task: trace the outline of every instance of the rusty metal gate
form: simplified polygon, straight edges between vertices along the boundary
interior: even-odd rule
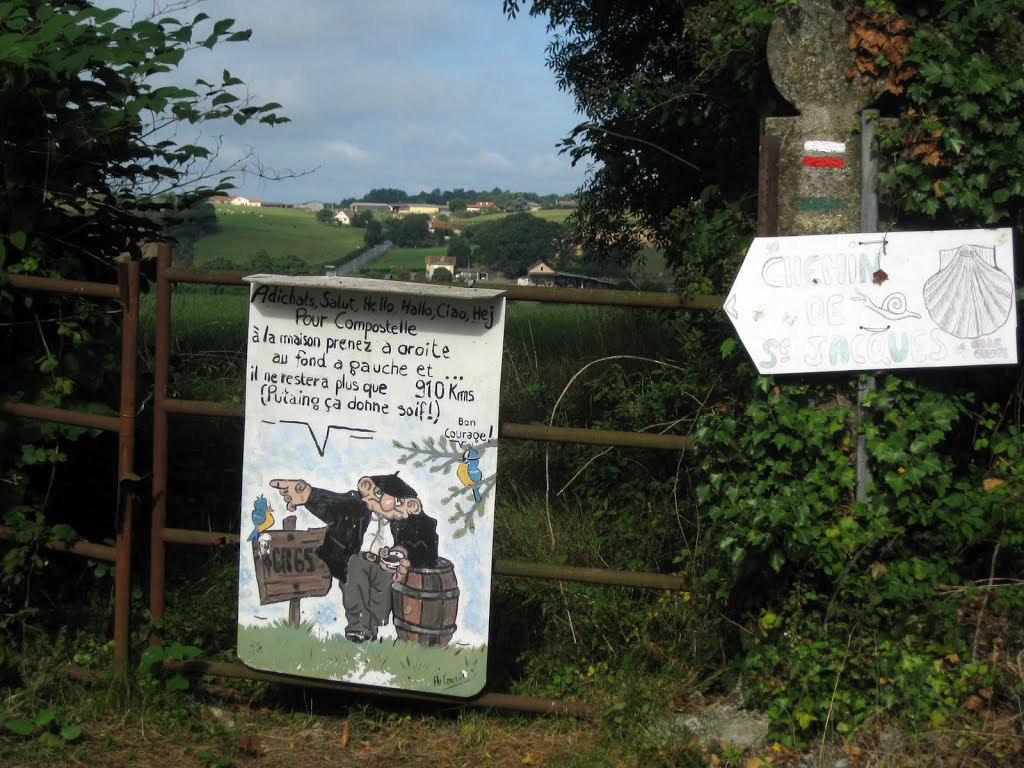
[[[172,267],[170,247],[165,245],[158,250],[156,293],[156,326],[154,372],[153,479],[153,504],[151,534],[150,609],[154,621],[165,617],[165,577],[169,544],[213,546],[239,542],[239,534],[176,528],[166,526],[168,502],[174,491],[168,487],[170,416],[182,415],[239,419],[244,417],[244,406],[168,397],[171,332],[171,285],[187,283],[247,286],[242,279],[249,272],[198,270]],[[520,287],[509,287],[505,293],[507,300],[681,310],[719,310],[722,305],[720,297],[604,290]],[[498,436],[507,439],[659,449],[682,451],[691,446],[686,436],[570,428],[501,422]],[[683,578],[672,575],[561,566],[538,563],[495,560],[492,573],[499,575],[669,590],[684,590]],[[304,686],[451,703],[442,697],[395,691],[377,691],[358,686],[255,671],[241,664],[199,659],[168,663],[175,671],[287,683]],[[560,712],[579,715],[590,714],[589,708],[582,704],[489,692],[459,703],[532,712]]]
[[[15,416],[101,430],[118,434],[117,475],[110,480],[118,486],[114,546],[79,539],[72,542],[54,541],[47,543],[50,549],[115,563],[115,575],[113,617],[114,671],[119,678],[125,676],[128,662],[132,524],[133,504],[125,484],[137,479],[134,468],[137,364],[140,269],[138,261],[119,264],[118,284],[66,280],[11,274],[7,276],[8,286],[17,291],[54,293],[92,299],[119,301],[122,305],[122,324],[120,399],[117,417],[19,402],[0,402],[0,411]],[[0,539],[18,541],[19,532],[12,528],[0,526]]]

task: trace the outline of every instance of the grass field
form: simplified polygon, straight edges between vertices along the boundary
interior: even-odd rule
[[[440,256],[446,254],[447,246],[438,246],[427,248],[394,248],[390,250],[383,256],[373,262],[373,268],[378,269],[388,269],[396,272],[413,271],[423,272],[425,268],[425,260],[427,256]]]
[[[195,267],[201,268],[228,263],[238,269],[248,269],[257,253],[264,251],[271,257],[297,256],[308,264],[312,274],[320,274],[324,265],[341,263],[342,259],[363,246],[364,229],[321,224],[311,212],[295,209],[261,208],[241,208],[219,205],[215,207],[222,231],[202,238],[195,245]],[[426,256],[445,254],[446,246],[427,248],[395,248],[367,267],[363,274],[393,272],[397,275],[424,271]],[[666,267],[660,250],[648,248],[642,254],[637,266],[639,275],[653,276],[662,273]],[[532,214],[549,221],[564,222],[573,211],[567,209],[540,210]],[[472,223],[482,223],[507,217],[512,214],[498,213],[475,216],[468,220]]]
[[[195,245],[196,256],[195,266],[201,268],[216,260],[226,259],[241,269],[246,268],[252,256],[264,249],[271,257],[297,256],[317,269],[325,264],[337,263],[352,251],[363,245],[364,229],[323,224],[315,220],[314,213],[296,209],[258,208],[243,208],[218,205],[216,209],[221,232],[201,238]]]
[[[573,213],[573,209],[544,209],[532,212],[532,214],[546,221],[563,222]],[[495,220],[507,217],[514,214],[501,212],[503,213],[497,213],[479,214],[467,217],[457,216],[455,220],[472,223]]]

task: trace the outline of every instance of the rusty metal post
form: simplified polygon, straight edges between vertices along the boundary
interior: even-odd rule
[[[131,590],[131,550],[133,501],[125,481],[134,476],[135,422],[138,346],[139,296],[140,270],[138,262],[128,262],[119,268],[119,285],[123,307],[121,357],[121,387],[119,413],[118,484],[115,539],[114,642],[114,670],[116,678],[124,678],[128,668],[130,600]]]
[[[162,535],[166,524],[168,473],[168,418],[166,404],[169,381],[171,286],[167,273],[171,266],[171,249],[169,244],[160,244],[157,257],[156,301],[154,355],[153,458],[151,532],[149,606],[151,621],[161,621],[164,615],[165,559],[165,543]],[[150,644],[157,644],[161,640],[155,632],[150,634]]]

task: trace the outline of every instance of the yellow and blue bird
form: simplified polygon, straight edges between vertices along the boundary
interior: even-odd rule
[[[483,477],[482,472],[479,467],[480,456],[477,450],[470,448],[462,453],[462,463],[459,464],[457,470],[457,476],[464,486],[472,488],[474,499],[477,504],[481,501],[481,495],[477,485]]]
[[[268,501],[262,494],[254,502],[251,518],[255,528],[248,537],[247,541],[253,541],[257,539],[259,535],[269,528],[274,524],[273,510]]]

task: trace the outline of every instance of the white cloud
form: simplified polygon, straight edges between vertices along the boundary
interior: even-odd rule
[[[370,159],[370,153],[356,145],[343,139],[338,139],[323,143],[324,152],[349,160],[360,162],[366,161]]]
[[[372,187],[400,187],[414,194],[421,187],[402,183],[423,179],[422,188],[507,188],[565,195],[580,185],[585,175],[553,147],[578,121],[571,98],[557,89],[554,76],[544,65],[545,21],[523,15],[514,21],[505,20],[498,1],[454,0],[441,4],[410,0],[346,0],[304,0],[300,3],[283,3],[278,0],[205,0],[200,9],[214,18],[234,17],[238,28],[252,28],[252,40],[192,51],[169,80],[189,85],[197,77],[216,82],[224,68],[243,80],[254,103],[279,102],[290,122],[272,127],[264,125],[236,126],[231,120],[203,127],[204,143],[223,133],[223,157],[239,157],[251,146],[266,169],[320,170],[297,179],[268,184],[253,174],[237,178],[238,193],[282,201],[333,200],[362,195]],[[134,0],[141,12],[166,0]],[[118,0],[97,0],[102,4],[113,5]]]
[[[488,170],[513,170],[516,166],[504,154],[491,150],[481,150],[472,161],[473,166],[479,169]]]

